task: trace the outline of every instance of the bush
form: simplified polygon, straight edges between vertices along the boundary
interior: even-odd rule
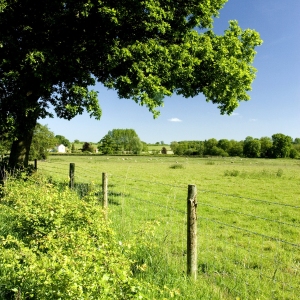
[[[277,171],[276,176],[278,177],[282,177],[283,175],[283,170],[279,168]]]
[[[170,168],[173,169],[182,169],[185,167],[181,164],[176,164],[178,163],[171,165]]]
[[[241,173],[237,170],[233,169],[234,170],[226,170],[224,173],[225,176],[231,176],[236,177]]]
[[[91,152],[91,153],[95,152],[94,149],[94,148],[90,143],[86,142],[85,142],[82,147],[82,152],[86,153],[87,152]]]
[[[114,238],[114,234],[103,218],[103,212],[98,200],[92,192],[81,201],[68,187],[60,191],[52,185],[41,179],[36,179],[34,183],[31,176],[30,180],[10,180],[2,189],[2,198],[0,204],[0,299],[133,299],[142,298],[141,291],[142,283],[138,283],[136,279],[132,278],[130,260],[122,253],[123,249]]]
[[[298,151],[294,148],[290,149],[289,157],[294,159],[299,157],[300,156]]]

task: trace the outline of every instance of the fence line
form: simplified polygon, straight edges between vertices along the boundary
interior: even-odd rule
[[[293,208],[298,209],[300,208],[300,206],[296,206],[288,204],[281,203],[268,201],[266,200],[258,199],[247,197],[240,196],[232,194],[227,194],[213,191],[207,190],[200,190],[200,192],[207,193],[217,194],[217,195],[229,197],[237,198],[245,200],[255,201],[257,202],[261,202],[274,205],[284,206]]]
[[[300,245],[299,244],[295,244],[281,239],[276,238],[266,235],[252,231],[242,228],[229,224],[215,220],[216,219],[211,219],[203,217],[200,218],[202,218],[209,221],[229,227],[242,231],[255,235],[263,237],[269,239],[274,240],[278,242],[287,244],[300,249]]]
[[[235,213],[246,216],[251,217],[268,221],[272,222],[289,226],[297,228],[300,228],[300,226],[276,220],[262,217],[250,214],[243,213],[235,210],[227,209],[215,206],[202,202],[198,202],[198,204],[209,207],[218,209],[224,211],[228,212]]]
[[[197,203],[200,208],[198,213],[200,246],[198,250],[201,254],[198,263],[202,269],[202,273],[207,275],[207,279],[214,280],[219,286],[223,286],[237,295],[247,298],[260,297],[255,289],[259,289],[259,283],[253,283],[256,277],[269,281],[263,283],[268,286],[277,285],[268,295],[272,298],[281,298],[276,293],[292,291],[286,298],[295,299],[300,291],[300,287],[293,277],[299,273],[297,265],[300,257],[300,244],[288,241],[283,238],[270,235],[223,222],[207,216],[201,208],[207,207],[213,210],[223,211],[231,214],[263,220],[278,225],[278,235],[284,226],[299,229],[299,225],[273,219],[266,217],[206,203],[202,200]],[[179,185],[167,184],[155,181],[148,181],[141,179],[109,174],[107,188],[108,203],[111,207],[110,212],[110,218],[119,208],[121,219],[125,218],[125,207],[130,206],[133,200],[134,204],[128,208],[130,214],[128,223],[130,228],[130,218],[133,214],[131,210],[147,210],[146,204],[185,216],[188,212],[177,207],[183,204],[182,197],[183,191],[186,187]],[[235,198],[287,208],[299,209],[299,206],[246,197],[207,190],[198,189],[198,199],[207,194],[213,194],[228,198]],[[180,189],[178,193],[171,195],[174,191],[169,190],[164,193],[159,193],[152,190],[147,190],[147,186],[139,185],[139,183],[145,183],[152,186],[157,185]],[[218,226],[219,225],[244,233],[241,240],[237,241],[238,237],[226,232],[225,236]],[[79,166],[76,170],[75,179],[75,186],[81,184],[76,182],[76,178],[82,177],[89,178],[91,177],[81,174],[88,170]],[[272,241],[278,244],[271,246],[270,252],[262,252],[263,247],[269,247],[267,243]],[[261,241],[261,251],[257,251],[256,241],[252,236],[260,237]],[[232,253],[232,256],[223,254],[216,244],[225,244],[224,252]],[[184,225],[180,222],[173,219],[177,218],[171,214],[170,219],[173,224]],[[236,286],[245,281],[244,290],[236,290]],[[212,270],[209,274],[204,264],[212,264]],[[151,220],[152,216],[139,214],[140,216]],[[166,237],[173,228],[166,227]],[[88,171],[99,178],[101,173]],[[287,251],[291,249],[283,259],[282,251]],[[290,248],[280,249],[280,244]],[[231,245],[232,235],[236,240]],[[166,198],[167,205],[160,200]],[[180,251],[184,254],[185,250],[182,247]],[[228,269],[224,275],[222,269]],[[144,194],[139,197],[134,193]],[[209,223],[216,227],[211,228]],[[155,219],[159,216],[154,214]],[[103,186],[103,182],[98,185]],[[253,284],[253,289],[249,288]],[[104,193],[101,198],[104,199]],[[201,273],[201,270],[196,273]]]
[[[203,190],[201,189],[197,192],[200,193],[200,192],[207,193],[216,194],[222,196],[237,198],[245,200],[260,202],[266,203],[272,205],[276,205],[289,207],[293,208],[298,209],[300,208],[300,206],[290,205],[292,204],[287,204],[276,202],[274,202],[262,199],[257,199],[249,197],[245,197],[232,194],[218,192],[210,190]],[[158,185],[166,186],[170,186],[176,188],[184,188],[184,186],[175,185],[171,184],[168,184],[156,181],[148,181],[140,179],[134,178],[128,178],[127,176],[127,180],[132,180]],[[124,178],[123,176],[113,175],[111,175],[117,178]]]
[[[293,227],[299,228],[300,226],[288,223],[267,218],[250,214],[243,213],[235,210],[222,208],[215,206],[199,201],[198,200],[198,204],[209,207],[214,208],[221,210],[246,216],[264,220],[276,223]],[[281,205],[287,207],[296,208],[300,208],[300,206],[296,206],[264,200],[228,194],[221,193],[208,190],[201,190],[198,192],[210,193],[228,197],[232,197],[241,199],[257,201],[275,205]],[[143,182],[149,184],[168,186],[175,188],[184,188],[184,186],[173,185],[171,184],[167,184],[155,181],[148,181],[140,179],[134,178],[130,178],[126,177],[127,181],[131,180],[137,182]],[[130,187],[131,191],[132,190],[143,192],[148,192],[144,189],[134,187]],[[150,189],[151,195],[164,196],[164,194],[160,193],[152,192],[154,191]],[[125,177],[116,175],[110,174],[110,179],[111,177],[123,179]],[[138,199],[141,201],[151,203],[151,202],[146,200]],[[274,238],[267,235],[262,236],[272,239]],[[80,176],[84,177],[89,178],[89,176],[80,174]],[[75,171],[73,175],[74,185],[75,180]],[[72,168],[75,168],[75,164],[72,164]],[[175,211],[183,212],[179,210],[171,209]],[[228,226],[235,227],[235,226],[228,224]],[[78,168],[84,170],[84,168],[80,167]],[[212,221],[214,219],[206,219]],[[99,173],[94,173],[97,174],[99,177]],[[165,207],[161,205],[157,206]],[[239,228],[240,231],[243,228]],[[60,174],[62,173],[54,172]],[[78,179],[78,174],[76,176]],[[218,221],[214,221],[218,223]],[[294,244],[298,246],[300,245]],[[69,174],[70,179],[70,173]]]

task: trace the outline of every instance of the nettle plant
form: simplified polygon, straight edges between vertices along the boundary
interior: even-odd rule
[[[83,199],[79,199],[77,195],[67,188],[61,191],[43,180],[33,177],[28,180],[10,180],[2,189],[0,204],[0,299],[7,299],[140,299],[144,298],[142,289],[149,286],[142,284],[132,277],[131,268],[132,263],[117,241],[108,223],[104,220],[102,208],[92,192]]]

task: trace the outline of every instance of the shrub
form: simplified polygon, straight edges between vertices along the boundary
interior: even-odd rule
[[[239,175],[241,173],[237,170],[233,169],[234,170],[226,170],[224,173],[225,176],[231,176],[235,177]]]
[[[164,147],[162,147],[161,152],[161,154],[167,154],[167,149]]]
[[[291,148],[290,150],[289,157],[294,159],[299,157],[299,153],[295,148]]]
[[[67,188],[60,191],[50,184],[39,178],[35,183],[30,180],[24,181],[10,180],[2,189],[3,195],[0,204],[0,299],[7,299],[136,299],[142,297],[141,290],[142,283],[138,283],[131,275],[131,262],[122,252],[123,250],[114,238],[114,234],[103,218],[103,211],[92,191],[82,201],[71,191]]]
[[[276,176],[278,177],[282,177],[283,175],[283,171],[280,167],[277,171]]]
[[[93,153],[94,152],[94,148],[90,143],[86,142],[85,142],[82,147],[82,152],[89,152]]]
[[[173,169],[182,169],[185,167],[181,164],[176,164],[178,163],[171,165],[170,168]]]

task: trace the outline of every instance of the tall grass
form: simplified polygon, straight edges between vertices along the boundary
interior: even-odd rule
[[[109,173],[109,198],[110,202],[109,217],[121,243],[136,247],[135,256],[130,258],[136,261],[132,270],[136,277],[156,284],[162,288],[151,292],[150,299],[159,299],[173,297],[177,299],[261,299],[297,299],[300,292],[299,280],[300,272],[300,216],[299,209],[300,191],[299,186],[300,178],[298,161],[291,160],[214,159],[159,157],[154,158],[136,157],[126,159],[119,157],[66,158],[62,161],[51,160],[39,164],[39,169],[57,180],[67,180],[69,159],[76,163],[76,180],[78,185],[83,187],[89,182],[99,183],[98,189],[99,195],[101,188],[101,172]],[[188,184],[196,184],[198,191],[198,213],[199,239],[198,264],[199,274],[196,282],[191,282],[186,276],[186,219],[185,210]],[[184,168],[169,168],[180,163]]]

